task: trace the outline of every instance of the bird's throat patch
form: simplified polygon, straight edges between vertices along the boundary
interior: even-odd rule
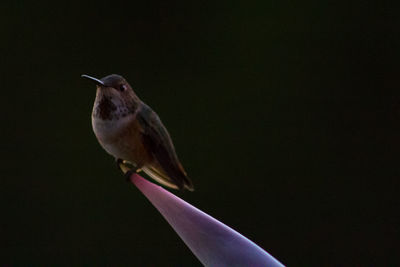
[[[117,108],[115,105],[108,97],[104,96],[103,96],[96,108],[95,110],[95,114],[94,115],[104,120],[109,120],[113,119],[114,115],[115,112]]]

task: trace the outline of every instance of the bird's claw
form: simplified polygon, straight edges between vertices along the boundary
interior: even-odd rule
[[[140,168],[138,168],[124,160],[118,158],[117,160],[116,158],[116,162],[118,169],[120,169],[123,173],[125,177],[128,182],[130,181],[130,178],[133,174],[138,173],[142,171]]]
[[[124,160],[120,159],[121,158],[116,158],[115,161],[118,169],[122,171],[123,171],[121,165],[125,164],[124,163]]]
[[[127,170],[124,174],[125,177],[127,182],[130,182],[130,179],[132,175],[137,173],[141,172],[141,169],[139,168],[132,167],[131,169]]]

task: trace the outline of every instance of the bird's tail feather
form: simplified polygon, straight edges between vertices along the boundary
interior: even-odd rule
[[[160,171],[151,165],[149,166],[142,167],[142,170],[153,179],[160,184],[173,189],[179,189],[177,185],[175,185],[171,179],[165,174]]]
[[[147,166],[142,167],[142,170],[153,179],[160,184],[173,189],[180,189],[178,185],[176,185],[176,184],[173,179],[172,179],[166,174],[161,170],[155,166],[151,165],[147,165]],[[193,186],[188,178],[185,177],[183,184],[183,188],[184,187],[190,191],[194,191]]]

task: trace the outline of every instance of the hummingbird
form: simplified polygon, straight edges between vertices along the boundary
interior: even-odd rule
[[[137,96],[131,86],[122,76],[116,74],[112,74],[99,79],[86,75],[82,75],[81,77],[88,79],[95,83],[97,88],[96,95],[91,117],[92,121],[92,127],[96,137],[102,147],[106,152],[114,157],[117,164],[121,170],[127,168],[131,169],[125,174],[130,176],[133,172],[143,171],[150,177],[162,185],[174,189],[194,191],[194,187],[178,158],[171,138],[167,130],[156,113]]]

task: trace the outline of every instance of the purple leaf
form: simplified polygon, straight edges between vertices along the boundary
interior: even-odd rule
[[[205,213],[184,201],[161,187],[150,182],[135,173],[130,177],[132,183],[135,184],[138,188],[150,201],[168,222],[194,254],[204,266],[283,266],[282,264],[254,243],[242,235]]]

